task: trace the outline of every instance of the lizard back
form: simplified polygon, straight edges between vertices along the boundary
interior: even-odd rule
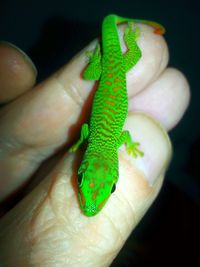
[[[102,68],[100,80],[99,85],[94,97],[91,116],[90,123],[90,136],[88,142],[92,143],[93,140],[100,145],[104,146],[106,141],[106,147],[111,146],[111,147],[116,145],[116,140],[121,134],[125,119],[127,115],[128,105],[126,85],[126,76],[123,59],[123,55],[121,51],[120,43],[118,35],[117,26],[117,21],[116,16],[110,15],[105,18],[103,22],[102,29],[102,39],[104,40],[102,46],[102,57],[101,68]]]

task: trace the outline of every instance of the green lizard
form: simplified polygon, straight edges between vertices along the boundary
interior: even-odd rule
[[[95,215],[102,209],[109,197],[115,190],[118,177],[118,148],[125,142],[127,152],[135,157],[144,155],[138,148],[139,143],[133,141],[128,131],[122,131],[128,110],[128,99],[126,85],[126,73],[138,62],[141,57],[141,51],[136,42],[140,32],[139,28],[133,29],[133,21],[145,23],[154,27],[155,33],[164,34],[164,29],[161,25],[154,22],[142,20],[134,20],[120,17],[116,15],[109,15],[104,18],[102,26],[102,48],[98,45],[93,53],[89,52],[89,63],[83,74],[83,78],[89,80],[100,80],[97,90],[94,97],[89,125],[85,123],[82,126],[80,139],[71,147],[70,151],[75,152],[86,139],[88,144],[80,167],[78,171],[78,194],[81,209],[86,216],[91,216]],[[120,45],[117,28],[117,24],[127,22],[129,22],[124,34],[124,40],[127,47],[127,52],[123,54]]]

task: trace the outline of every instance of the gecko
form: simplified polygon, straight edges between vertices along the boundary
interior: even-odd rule
[[[80,207],[84,215],[89,217],[97,214],[103,208],[110,196],[115,190],[119,175],[118,150],[121,145],[125,143],[127,153],[135,157],[139,156],[143,156],[143,152],[140,151],[138,142],[134,142],[128,130],[123,130],[123,128],[128,111],[128,98],[126,84],[126,73],[137,64],[140,59],[142,54],[137,42],[140,32],[139,27],[134,27],[134,23],[144,23],[153,27],[156,34],[163,34],[165,30],[163,26],[155,22],[151,21],[125,18],[115,15],[109,15],[104,18],[102,25],[102,37],[101,46],[98,42],[94,51],[87,52],[88,59],[88,64],[83,74],[83,79],[88,80],[98,80],[99,84],[94,96],[89,124],[84,123],[81,128],[80,138],[69,150],[74,153],[84,141],[87,141],[87,147],[77,174],[78,196]],[[124,33],[124,41],[127,49],[126,53],[122,53],[118,33],[117,25],[121,23],[128,23]]]

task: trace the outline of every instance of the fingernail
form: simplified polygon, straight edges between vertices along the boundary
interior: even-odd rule
[[[144,157],[138,157],[135,159],[130,159],[134,161],[134,165],[136,164],[137,168],[144,173],[144,177],[147,179],[148,183],[152,186],[161,175],[165,173],[168,167],[171,160],[172,154],[172,147],[171,142],[167,133],[158,121],[155,120],[151,117],[145,114],[139,113],[131,113],[128,117],[125,125],[125,129],[129,130],[133,138],[133,140],[140,143],[140,150],[144,152]]]
[[[5,41],[1,40],[0,43],[0,45],[6,46],[12,48],[16,50],[23,56],[26,61],[32,68],[35,73],[36,77],[37,75],[37,70],[32,60],[31,59],[25,52],[15,45],[7,41]]]

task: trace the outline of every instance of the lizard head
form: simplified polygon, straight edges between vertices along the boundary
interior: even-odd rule
[[[118,159],[114,165],[113,160],[106,159],[102,159],[100,156],[91,158],[90,160],[84,160],[78,172],[78,176],[79,198],[80,205],[83,212],[86,216],[93,216],[97,214],[103,207],[107,201],[110,195],[115,191],[116,183],[118,179]]]

